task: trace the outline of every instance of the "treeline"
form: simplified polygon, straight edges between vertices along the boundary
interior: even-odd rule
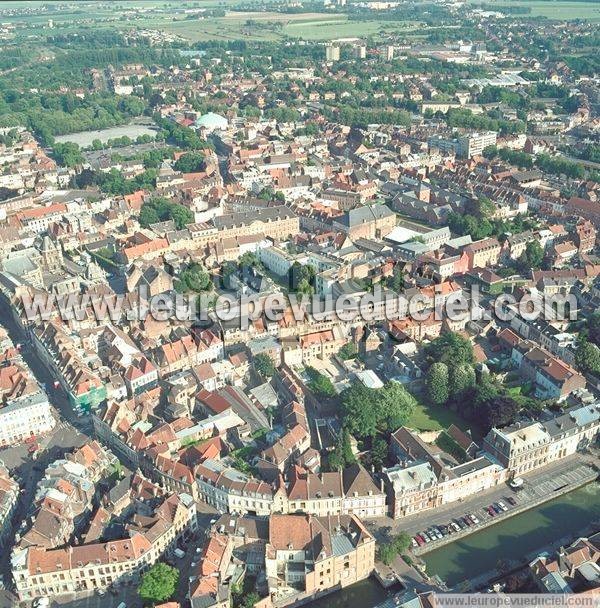
[[[50,93],[22,93],[14,89],[10,89],[0,92],[0,127],[14,127],[22,125],[34,131],[43,145],[52,145],[54,136],[92,129],[99,129],[109,127],[127,122],[130,118],[141,115],[145,109],[145,101],[135,97],[121,97],[110,94],[101,94],[90,95],[82,99],[71,93],[60,94]]]
[[[536,167],[543,171],[557,176],[564,175],[573,179],[582,179],[586,177],[596,181],[600,178],[600,172],[589,171],[580,163],[565,158],[552,156],[545,154],[539,154],[534,156],[521,151],[511,150],[503,148],[499,149],[495,146],[490,146],[484,150],[483,154],[486,158],[491,159],[498,158],[508,163],[523,169],[530,169]]]
[[[156,168],[148,168],[134,178],[126,179],[117,169],[112,169],[108,172],[95,171],[86,169],[74,177],[72,181],[72,187],[81,188],[97,185],[102,192],[116,196],[121,196],[133,193],[139,190],[146,190],[151,191],[155,189],[157,176],[158,172]]]
[[[525,133],[526,129],[526,125],[524,121],[520,120],[508,120],[492,118],[485,115],[479,115],[473,114],[469,109],[457,109],[451,108],[446,115],[446,121],[449,127],[457,127],[484,130],[496,131],[505,134],[512,134]]]
[[[166,118],[162,118],[157,112],[153,118],[158,125],[165,133],[164,139],[178,147],[187,150],[213,149],[207,141],[203,139],[192,129],[174,122]]]

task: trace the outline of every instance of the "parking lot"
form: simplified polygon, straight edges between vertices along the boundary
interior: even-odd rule
[[[452,521],[458,526],[459,531],[452,525],[453,531],[423,542],[422,546],[413,547],[416,553],[428,551],[467,534],[481,529],[528,507],[559,495],[564,489],[576,487],[596,477],[597,473],[581,455],[575,455],[524,476],[524,487],[518,491],[512,490],[506,483],[502,483],[490,490],[476,494],[468,500],[457,501],[396,520],[389,518],[381,518],[367,524],[377,539],[381,541],[402,531],[406,532],[412,537],[434,527],[448,526]],[[502,501],[506,507],[506,511],[494,512],[493,516],[488,513],[488,506]],[[460,520],[468,514],[474,515],[479,520],[477,524],[468,525]],[[514,499],[516,504],[512,505],[508,498]]]

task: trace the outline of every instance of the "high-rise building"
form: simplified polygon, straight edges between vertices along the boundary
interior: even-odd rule
[[[326,61],[339,61],[340,57],[340,47],[330,44],[326,45]]]

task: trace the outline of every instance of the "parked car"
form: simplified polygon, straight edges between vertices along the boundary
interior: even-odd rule
[[[501,509],[503,511],[507,511],[508,509],[508,507],[501,501],[500,500],[497,504]]]
[[[421,546],[425,544],[425,542],[421,535],[419,534],[418,533],[415,537],[415,539],[418,545]]]
[[[487,511],[489,515],[493,517],[496,515],[496,511],[494,509],[492,505],[491,505],[487,507]]]
[[[415,537],[414,536],[411,540],[411,543],[413,548],[417,548],[419,546]]]
[[[468,527],[469,527],[473,524],[472,523],[469,518],[465,517],[463,517],[459,519]]]
[[[469,516],[474,525],[476,525],[480,523],[480,521],[477,517],[477,516],[473,514],[469,514]]]
[[[424,541],[427,543],[431,541],[431,539],[427,533],[425,532],[421,532],[420,534]]]
[[[442,539],[443,537],[443,535],[438,527],[435,526],[434,525],[433,530],[435,534],[438,539]]]
[[[509,495],[506,500],[513,506],[517,504],[517,502],[514,497],[510,497]]]
[[[461,529],[459,525],[455,522],[454,521],[450,523],[452,527],[456,532],[459,532]]]

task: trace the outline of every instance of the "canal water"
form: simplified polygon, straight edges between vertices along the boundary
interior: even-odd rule
[[[454,586],[463,581],[483,574],[496,568],[499,560],[508,560],[522,557],[534,551],[540,550],[563,537],[572,537],[595,521],[600,522],[600,483],[592,483],[513,517],[426,554],[423,556],[429,576],[436,574],[450,586]]]
[[[388,596],[398,592],[401,588],[400,586],[386,590],[372,577],[362,581],[306,604],[301,608],[371,608],[386,599]]]

